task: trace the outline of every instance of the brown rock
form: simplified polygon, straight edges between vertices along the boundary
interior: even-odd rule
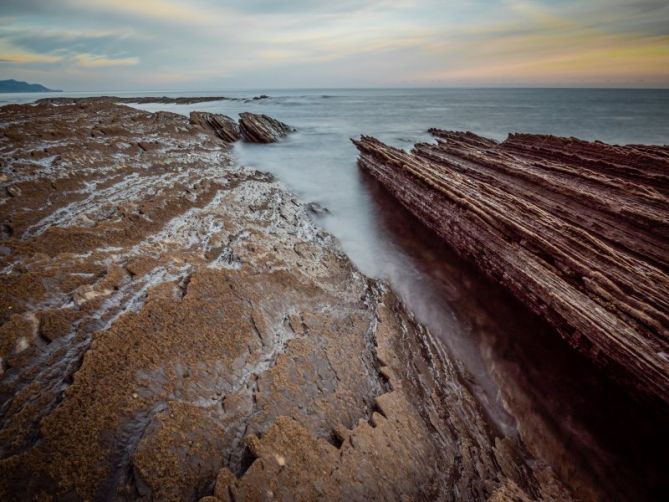
[[[286,124],[266,115],[262,115],[245,112],[240,114],[240,118],[239,123],[241,135],[244,141],[252,143],[273,143],[295,130]]]
[[[13,197],[17,197],[21,195],[22,191],[21,190],[18,186],[14,185],[9,185],[11,186],[6,187],[6,190],[9,195]]]
[[[39,335],[49,342],[51,342],[71,332],[73,328],[73,321],[78,317],[76,312],[71,309],[64,308],[60,309],[51,309],[38,312],[39,326]]]
[[[118,499],[193,500],[210,496],[239,501],[270,497],[289,499],[382,500],[485,499],[511,482],[530,497],[550,499],[558,482],[543,462],[526,457],[523,442],[494,429],[443,350],[384,286],[361,275],[328,237],[309,219],[306,208],[265,175],[235,165],[227,149],[184,117],[173,113],[150,113],[115,104],[105,99],[0,107],[0,123],[11,123],[11,133],[0,136],[0,164],[10,164],[24,194],[0,206],[0,219],[11,222],[13,231],[3,243],[13,251],[3,258],[0,335],[2,416],[0,423],[0,499]],[[53,158],[42,155],[45,141]]]
[[[213,132],[219,138],[226,142],[233,143],[241,138],[239,125],[231,118],[224,115],[193,111],[190,115],[190,122],[201,127],[205,130]]]
[[[172,401],[165,410],[157,413],[148,425],[132,459],[136,475],[144,485],[150,487],[153,498],[161,500],[194,500],[211,493],[215,476],[224,458],[224,438],[225,432],[218,422],[203,408]]]
[[[669,147],[615,146],[547,136],[512,135],[503,144],[468,133],[433,130],[438,144],[418,144],[410,154],[365,136],[354,142],[360,151],[359,165],[380,180],[399,201],[463,255],[473,261],[485,273],[504,285],[532,310],[549,321],[570,344],[633,388],[669,402],[669,277],[666,272],[669,261]]]
[[[236,476],[226,467],[222,468],[217,475],[216,482],[214,492],[214,496],[220,500],[224,502],[229,502],[233,499],[231,499],[230,491],[232,486],[237,480]]]

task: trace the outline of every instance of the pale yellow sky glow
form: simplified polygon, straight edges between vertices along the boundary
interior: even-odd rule
[[[64,0],[59,3],[35,0],[4,0],[0,20],[0,77],[37,80],[65,89],[208,89],[236,87],[437,86],[493,86],[500,85],[669,87],[669,3],[653,0],[472,0],[468,2],[441,0],[392,1],[386,0],[343,0],[330,6],[315,0],[233,0],[229,1],[129,0]]]

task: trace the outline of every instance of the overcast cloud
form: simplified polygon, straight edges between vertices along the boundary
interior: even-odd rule
[[[0,0],[0,78],[15,78],[70,90],[212,90],[233,88],[397,86],[491,86],[498,85],[669,86],[669,2],[653,0],[472,0],[467,2],[447,0],[342,0],[333,3],[314,0],[200,0],[194,1],[166,0]]]

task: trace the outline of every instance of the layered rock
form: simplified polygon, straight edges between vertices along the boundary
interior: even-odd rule
[[[190,120],[191,124],[199,125],[205,130],[209,130],[225,142],[233,143],[241,138],[239,125],[231,118],[225,115],[193,111],[190,115]]]
[[[295,129],[282,122],[269,116],[245,112],[240,114],[240,118],[239,123],[241,135],[244,141],[252,143],[273,143],[286,136]]]
[[[354,142],[360,151],[359,165],[380,180],[402,203],[462,255],[473,261],[482,271],[505,286],[528,307],[549,321],[571,345],[634,389],[669,403],[669,278],[667,274],[669,251],[669,201],[668,197],[669,147],[617,146],[547,136],[513,135],[501,143],[469,133],[432,130],[437,144],[417,144],[410,154],[366,136]]]
[[[4,374],[0,377],[0,496],[3,500],[50,499],[123,499],[194,500],[205,495],[219,500],[296,499],[569,499],[569,495],[547,465],[530,458],[523,443],[514,435],[506,436],[492,427],[448,356],[383,285],[363,277],[344,256],[335,241],[308,219],[308,209],[264,174],[234,166],[223,142],[173,113],[149,113],[93,99],[75,104],[0,107],[0,149],[3,188],[16,187],[0,200],[3,229],[0,258],[1,311],[0,346]]]
[[[236,98],[221,96],[178,97],[156,96],[130,97],[126,96],[122,97],[116,96],[100,96],[96,97],[75,98],[69,97],[58,97],[44,98],[37,100],[37,103],[66,104],[81,103],[98,103],[102,101],[107,101],[113,103],[144,104],[173,104],[182,105],[199,103],[217,101],[242,101],[247,102],[251,100],[244,98]],[[250,99],[255,100],[268,99],[270,96],[262,95]]]

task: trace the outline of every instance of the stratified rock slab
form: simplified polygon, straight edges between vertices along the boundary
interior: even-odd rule
[[[273,143],[288,135],[294,129],[282,122],[269,116],[245,112],[240,114],[240,118],[239,122],[241,134],[244,141],[252,143]]]
[[[190,115],[190,120],[191,124],[199,125],[205,130],[209,130],[225,142],[233,143],[241,138],[239,126],[233,119],[225,115],[194,111]]]
[[[307,207],[264,174],[234,165],[227,144],[175,113],[148,113],[102,100],[81,102],[0,107],[1,220],[3,227],[0,260],[0,500],[196,500],[207,495],[210,500],[482,500],[509,496],[551,500],[570,498],[547,465],[531,458],[517,435],[506,436],[492,427],[448,357],[386,287],[359,274],[332,239],[309,219]]]
[[[359,165],[380,180],[398,200],[459,252],[476,263],[483,272],[503,284],[536,313],[547,319],[572,346],[637,390],[669,403],[669,158],[669,148],[656,146],[616,146],[548,136],[513,135],[501,143],[469,133],[432,130],[437,144],[417,144],[411,154],[386,145],[368,136],[354,142],[360,151]]]

